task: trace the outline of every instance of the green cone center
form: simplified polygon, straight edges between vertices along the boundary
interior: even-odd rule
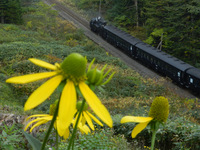
[[[169,114],[169,104],[167,98],[160,96],[158,97],[156,97],[153,102],[150,109],[149,114],[149,116],[160,122],[166,122],[167,119]]]
[[[77,80],[78,77],[78,81],[80,77],[84,77],[85,75],[87,61],[86,58],[81,55],[77,53],[73,53],[69,55],[68,54],[68,58],[67,56],[63,62],[62,61],[61,67],[66,76],[70,78],[75,78]]]

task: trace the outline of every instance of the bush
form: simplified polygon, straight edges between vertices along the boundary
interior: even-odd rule
[[[106,149],[112,150],[110,149],[124,150],[124,149],[128,150],[130,149],[128,144],[125,139],[121,136],[113,136],[113,133],[111,129],[101,129],[97,130],[93,131],[95,132],[90,133],[87,135],[78,134],[78,138],[75,140],[74,147],[75,150],[108,150]],[[61,143],[61,145],[59,147],[60,150],[65,150],[67,146],[67,143]]]
[[[13,149],[18,150],[27,149],[25,139],[21,131],[22,130],[22,126],[23,125],[19,124],[6,125],[4,122],[3,125],[0,126],[0,149],[3,150],[15,150]]]
[[[158,131],[156,135],[156,140],[155,147],[159,149],[166,150],[173,150],[188,149],[195,150],[200,148],[200,142],[199,144],[200,138],[200,126],[196,124],[189,121],[182,117],[173,120],[168,120],[165,126],[162,126]],[[134,146],[137,146],[142,148],[145,146],[149,146],[150,148],[151,142],[151,138],[150,127],[145,128],[142,132],[138,134],[136,138],[134,139],[131,138],[131,133],[136,124],[137,123],[131,123],[121,124],[118,122],[114,122],[114,127],[115,134],[122,134],[127,138],[129,142],[138,143]]]
[[[0,102],[4,103],[8,103],[6,102],[11,101],[15,99],[12,89],[9,85],[5,83],[5,80],[4,82],[0,82]]]
[[[32,63],[28,60],[25,60],[18,62],[14,64],[13,64],[12,68],[15,73],[27,74],[39,72],[45,70],[47,69],[45,69],[40,67]]]
[[[0,72],[0,82],[6,82],[4,81],[8,78],[5,74],[1,73]],[[1,72],[1,69],[0,71]]]

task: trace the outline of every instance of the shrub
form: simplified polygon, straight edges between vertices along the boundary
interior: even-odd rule
[[[100,130],[95,130],[95,131],[86,135],[79,134],[77,139],[76,140],[74,144],[74,149],[77,150],[87,149],[88,150],[98,150],[115,149],[122,150],[126,149],[126,150],[130,149],[129,146],[129,145],[126,141],[122,136],[113,136],[113,134],[112,130],[108,129],[98,129]],[[67,145],[67,143],[61,143],[61,146],[60,144],[59,149],[63,150],[66,149]]]
[[[0,82],[3,82],[8,78],[5,74],[1,73],[1,69],[0,72]]]
[[[13,93],[12,89],[9,85],[4,82],[0,82],[0,102],[5,103],[9,101],[11,101],[15,99]]]
[[[41,71],[46,69],[40,68],[42,67],[37,66],[29,61],[30,60],[24,60],[19,62],[18,62],[14,64],[13,64],[12,68],[15,73],[28,74]]]
[[[168,120],[165,126],[163,126],[158,130],[156,138],[156,142],[155,147],[159,149],[167,150],[171,150],[188,149],[195,150],[200,148],[200,142],[199,144],[200,136],[200,126],[189,121],[182,117],[181,117],[171,121],[173,120]],[[150,146],[151,140],[151,135],[149,131],[150,128],[148,127],[145,129],[134,139],[131,138],[131,133],[136,124],[135,123],[131,123],[121,124],[118,122],[114,122],[114,127],[115,134],[122,134],[131,142],[136,143],[138,144],[134,145],[142,148],[145,146]]]
[[[16,150],[26,149],[27,148],[26,145],[25,139],[21,131],[22,129],[22,128],[21,124],[15,124],[9,125],[3,124],[5,125],[0,126],[0,149],[3,150],[9,150],[7,149],[11,150],[15,149]]]

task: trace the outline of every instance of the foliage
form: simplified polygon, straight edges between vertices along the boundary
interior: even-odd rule
[[[42,144],[41,144],[39,140],[35,138],[30,134],[27,133],[23,131],[23,133],[28,141],[30,142],[28,143],[32,146],[33,150],[36,150],[41,149]]]
[[[145,41],[146,39],[148,43],[155,47],[162,44],[162,50],[163,50],[172,55],[197,67],[199,63],[200,58],[199,47],[200,44],[198,35],[200,34],[199,26],[200,24],[199,16],[200,14],[200,2],[197,0],[186,1],[178,0],[168,0],[164,1],[158,0],[122,0],[102,0],[101,3],[102,16],[109,22],[109,21],[116,26]],[[94,9],[91,18],[97,16],[94,16],[98,10],[100,6],[99,3],[94,0],[93,1],[87,0],[78,1],[76,0],[69,0],[74,2],[80,9],[85,9],[87,14],[89,7]],[[163,34],[162,43],[161,43],[161,34]],[[161,31],[163,32],[158,35],[157,33]]]
[[[3,126],[0,126],[0,149],[5,150],[16,150],[25,149],[26,147],[26,143],[23,136],[20,128],[22,127],[17,124],[12,124],[11,126],[7,126],[5,123]]]
[[[199,125],[197,124],[192,123],[184,118],[181,117],[174,120],[168,120],[168,121],[164,127],[163,125],[159,131],[158,129],[156,143],[155,145],[157,149],[171,149],[175,150],[182,149],[189,149],[194,150],[199,149],[200,146],[199,141],[199,132]],[[151,136],[150,132],[149,131],[150,127],[146,129],[145,129],[134,139],[131,138],[131,133],[134,127],[135,127],[135,123],[132,123],[120,124],[117,122],[114,123],[114,128],[115,134],[122,134],[131,142],[136,146],[142,147],[146,146],[150,146]]]
[[[20,0],[1,0],[0,3],[0,23],[8,23],[21,24],[23,22],[22,18],[22,14],[23,12],[21,6]]]
[[[11,87],[5,83],[4,82],[0,82],[0,94],[1,92],[0,97],[1,102],[9,101],[10,100],[14,100],[13,92]],[[3,74],[0,75],[4,77],[4,79],[8,77],[4,76],[3,75]]]
[[[77,150],[81,150],[85,149],[90,150],[96,149],[94,150],[111,149],[117,149],[122,150],[126,149],[126,150],[130,149],[128,144],[127,144],[125,139],[121,136],[113,136],[113,131],[109,129],[94,129],[97,131],[87,134],[89,135],[86,135],[78,134],[77,140],[75,142],[74,149]],[[67,147],[67,143],[64,143],[60,145],[60,149],[63,150]]]

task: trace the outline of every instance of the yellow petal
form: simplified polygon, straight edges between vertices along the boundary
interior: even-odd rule
[[[70,134],[69,129],[68,127],[67,129],[64,133],[63,137],[65,138],[63,139],[67,139],[69,136],[69,132]]]
[[[88,124],[92,130],[94,130],[94,126],[91,119],[87,114],[87,113],[83,111],[84,118],[85,118]]]
[[[57,72],[45,72],[43,73],[39,73],[26,75],[14,77],[7,79],[6,82],[8,83],[23,84],[32,82],[42,79],[51,77],[57,74]]]
[[[147,126],[150,121],[146,121],[148,122],[140,123],[137,125],[136,126],[133,130],[131,136],[132,134],[132,138],[135,138],[137,135],[139,133]]]
[[[57,129],[60,136],[63,136],[64,134],[64,133],[69,126],[74,116],[76,109],[76,93],[74,83],[72,81],[68,80],[62,92],[62,93],[59,105],[58,118],[58,124]]]
[[[87,125],[83,125],[82,128],[83,128],[85,133],[87,134],[91,132],[88,126]]]
[[[101,126],[103,126],[103,125],[97,118],[87,111],[87,113],[95,122]]]
[[[42,120],[42,118],[37,118],[33,120],[28,123],[25,128],[24,131],[28,130],[27,129],[31,124],[40,120]]]
[[[31,118],[36,117],[40,117],[49,116],[49,114],[35,114],[37,115],[32,115],[27,118],[26,117],[26,121],[30,119]]]
[[[150,117],[138,117],[130,116],[126,116],[121,119],[121,123],[134,122],[140,122],[138,123],[148,122],[152,120],[154,118]]]
[[[82,125],[84,124],[80,123],[79,122],[78,127],[82,134],[84,134],[82,133],[88,134],[90,131],[89,127],[86,125]]]
[[[58,86],[62,80],[63,79],[62,75],[57,75],[59,76],[56,76],[50,79],[43,84],[37,89],[32,93],[25,104],[24,111],[29,110],[37,106],[46,100],[54,91]]]
[[[56,70],[58,68],[56,66],[41,60],[33,58],[28,59],[33,63],[38,66],[52,70]]]
[[[87,102],[97,116],[105,123],[110,127],[112,127],[113,123],[110,115],[108,111],[98,98],[95,94],[88,86],[88,85],[83,82],[80,82],[79,85],[80,90]]]
[[[38,120],[38,122],[42,120],[44,120],[48,121],[52,120],[53,116],[48,115],[48,116],[43,117],[39,118],[37,118],[29,122],[26,126],[24,130],[25,132],[29,126],[35,122],[37,122]]]
[[[31,127],[30,132],[32,132],[32,131],[35,127],[39,126],[48,122],[48,120],[43,120],[39,121]]]

